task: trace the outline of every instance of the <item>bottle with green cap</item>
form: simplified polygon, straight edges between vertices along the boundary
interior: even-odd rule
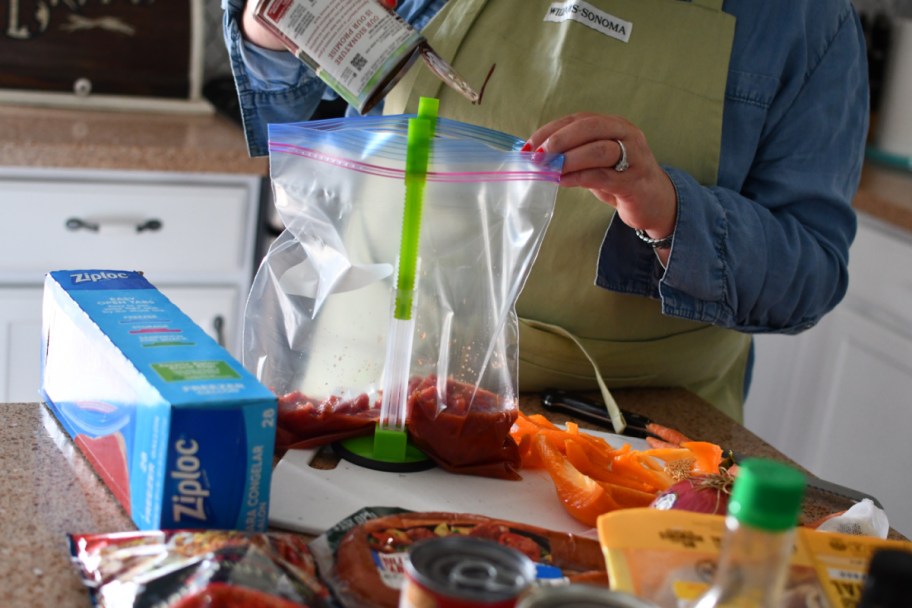
[[[746,608],[777,608],[780,604],[789,570],[790,558],[793,551],[795,532],[802,506],[806,482],[803,474],[793,467],[773,460],[755,458],[745,460],[740,464],[730,497],[726,519],[726,531],[720,552],[718,566],[712,586],[694,604],[695,608],[731,607]]]

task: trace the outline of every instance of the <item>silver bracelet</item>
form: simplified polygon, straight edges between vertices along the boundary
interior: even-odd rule
[[[670,248],[674,237],[674,233],[658,239],[654,239],[648,236],[645,231],[636,228],[635,232],[637,237],[649,245],[654,249],[666,249]]]

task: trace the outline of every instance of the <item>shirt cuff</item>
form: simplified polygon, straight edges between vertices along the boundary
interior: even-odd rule
[[[672,247],[666,268],[662,265],[652,248],[637,237],[634,229],[629,227],[615,214],[609,226],[600,250],[596,282],[601,287],[618,292],[644,296],[661,300],[663,314],[708,323],[719,322],[725,315],[725,307],[713,299],[716,294],[723,293],[725,271],[722,253],[716,250],[725,239],[725,225],[714,225],[712,218],[725,217],[721,212],[712,213],[707,207],[712,205],[716,198],[686,172],[670,167],[663,167],[674,185],[678,200],[677,216]]]

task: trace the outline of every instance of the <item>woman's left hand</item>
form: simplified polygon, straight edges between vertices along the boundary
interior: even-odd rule
[[[565,155],[560,186],[587,188],[600,200],[615,207],[621,220],[631,228],[644,230],[651,238],[662,238],[672,233],[675,226],[677,207],[676,193],[671,180],[655,159],[642,131],[624,117],[585,113],[577,113],[553,121],[541,127],[530,136],[523,150]],[[627,168],[621,171],[616,168],[622,157],[622,150],[618,141],[622,142],[626,152]]]

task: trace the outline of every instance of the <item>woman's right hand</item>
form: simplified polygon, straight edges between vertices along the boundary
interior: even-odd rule
[[[241,30],[246,40],[258,46],[273,50],[285,50],[286,48],[279,37],[274,34],[254,17],[254,10],[258,0],[246,0],[241,25]]]

